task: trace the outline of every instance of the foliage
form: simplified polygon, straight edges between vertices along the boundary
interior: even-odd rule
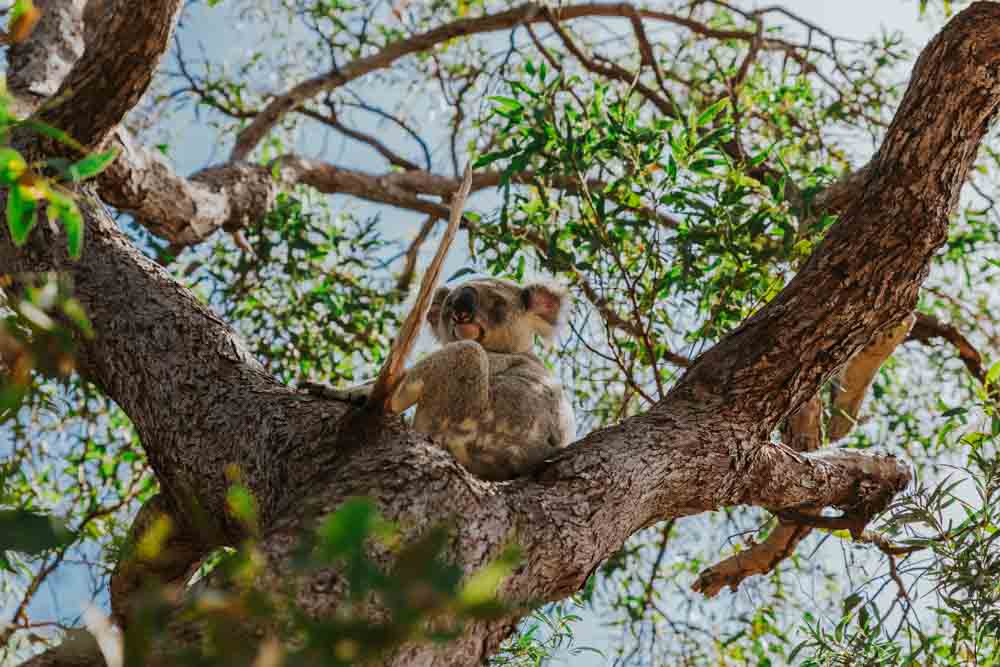
[[[43,203],[47,203],[47,217],[52,220],[59,220],[64,227],[70,256],[79,257],[83,246],[83,218],[71,192],[64,186],[95,178],[118,156],[116,150],[87,154],[86,150],[64,132],[32,118],[19,120],[12,115],[9,108],[10,101],[4,93],[0,93],[0,137],[8,137],[22,129],[40,134],[62,143],[84,156],[76,161],[61,157],[53,157],[31,164],[17,149],[6,145],[0,146],[0,184],[8,188],[6,211],[7,224],[15,244],[22,245],[26,242],[33,227],[37,224],[39,211]]]
[[[400,321],[398,307],[407,294],[394,289],[388,277],[375,278],[391,245],[384,239],[375,219],[360,221],[349,215],[334,216],[323,203],[306,191],[295,195],[280,194],[274,207],[258,225],[247,230],[246,237],[252,253],[233,253],[230,245],[220,240],[205,252],[184,261],[178,271],[211,303],[216,304],[225,318],[247,334],[254,352],[276,376],[286,381],[314,380],[332,383],[362,375],[367,369],[379,366]]]
[[[247,664],[266,659],[270,664],[344,666],[366,662],[391,652],[404,641],[418,639],[445,643],[459,634],[463,623],[498,616],[505,608],[496,599],[497,588],[518,562],[517,548],[507,549],[500,559],[468,577],[443,557],[450,534],[442,525],[413,540],[402,541],[399,527],[381,519],[372,500],[358,497],[345,502],[336,512],[320,519],[314,533],[302,536],[288,575],[334,566],[339,576],[336,585],[345,585],[350,592],[343,613],[330,620],[315,620],[295,601],[301,598],[290,575],[279,592],[269,592],[256,584],[269,575],[252,539],[220,559],[197,594],[186,600],[182,616],[187,624],[202,623],[205,641],[171,656],[177,665],[220,665]],[[134,614],[124,638],[126,664],[145,664],[152,649],[165,638],[167,615],[174,607],[169,589],[152,588]],[[255,641],[248,629],[265,625],[277,634]],[[394,557],[391,571],[381,564],[390,552]],[[253,511],[242,513],[243,520],[254,521]],[[375,601],[385,608],[375,613]]]

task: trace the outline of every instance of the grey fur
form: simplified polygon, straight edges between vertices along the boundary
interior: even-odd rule
[[[545,339],[553,338],[567,297],[561,286],[540,282],[523,288],[512,282],[494,279],[475,279],[450,289],[442,287],[436,291],[427,319],[442,347],[408,370],[390,399],[390,411],[399,413],[416,404],[415,429],[429,435],[474,474],[490,480],[505,480],[524,474],[575,439],[575,414],[561,387],[531,350],[536,333]],[[343,389],[321,391],[328,397],[355,402],[366,399],[374,385],[370,382]],[[456,309],[459,294],[465,294],[466,310]]]

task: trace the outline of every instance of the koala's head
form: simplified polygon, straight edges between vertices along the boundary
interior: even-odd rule
[[[531,349],[535,333],[549,341],[554,337],[566,299],[566,292],[562,287],[549,283],[537,283],[522,287],[510,281],[486,278],[470,280],[452,288],[440,287],[435,293],[427,318],[435,336],[442,344],[462,340],[476,340],[487,350],[495,352],[525,352]]]

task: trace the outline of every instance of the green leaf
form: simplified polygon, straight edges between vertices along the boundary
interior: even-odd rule
[[[40,134],[69,146],[82,153],[86,152],[85,147],[70,136],[67,132],[32,118],[28,118],[20,124]]]
[[[18,509],[12,510],[0,511],[0,551],[14,551],[29,555],[33,555],[45,550],[58,547],[67,543],[73,537],[61,521],[53,517]]]
[[[16,0],[13,6],[10,10],[10,20],[13,21],[25,14],[28,13],[34,9],[34,5],[32,0]]]
[[[506,549],[499,558],[469,577],[466,581],[459,595],[460,600],[463,604],[471,607],[485,605],[496,600],[498,590],[503,581],[514,569],[520,561],[520,550],[513,545]]]
[[[248,488],[239,484],[233,484],[226,490],[226,504],[229,511],[238,521],[252,533],[256,533],[258,515],[257,502]]]
[[[337,511],[324,519],[317,531],[321,555],[330,560],[352,552],[359,552],[370,533],[377,516],[376,507],[369,498],[350,498]]]
[[[966,434],[961,437],[960,442],[975,447],[979,445],[989,438],[988,434],[982,432],[974,431]]]
[[[997,379],[1000,378],[1000,360],[992,365],[986,375],[984,383],[988,385],[992,385],[996,383]]]
[[[497,103],[500,111],[505,112],[512,112],[520,110],[524,107],[519,100],[513,98],[500,96],[492,96],[487,99]]]
[[[700,127],[709,123],[721,112],[729,106],[729,98],[722,98],[703,111],[697,118],[695,127]]]
[[[82,250],[84,227],[84,223],[83,218],[75,202],[70,202],[70,205],[64,206],[50,207],[50,216],[52,212],[51,208],[55,208],[56,217],[61,221],[65,228],[69,253],[75,260],[80,257]]]
[[[111,164],[115,160],[118,155],[117,147],[101,153],[91,154],[70,166],[69,173],[72,180],[77,182],[92,178],[99,174]]]
[[[17,151],[9,147],[0,147],[0,182],[8,185],[13,184],[17,181],[27,168],[27,164],[22,155]]]
[[[19,185],[9,188],[6,213],[9,230],[15,245],[20,246],[26,242],[29,234],[37,220],[37,206],[34,200],[25,196],[24,188]]]
[[[68,298],[62,304],[62,309],[64,313],[77,327],[83,334],[86,338],[92,338],[94,334],[92,326],[81,304],[75,298]],[[126,452],[127,455],[132,453]]]
[[[36,8],[31,0],[17,0],[11,9],[8,26],[8,39],[13,43],[20,43],[24,41],[29,37],[41,16],[41,12]]]
[[[851,595],[844,599],[843,606],[843,614],[847,614],[855,608],[862,600],[862,596],[856,593]]]

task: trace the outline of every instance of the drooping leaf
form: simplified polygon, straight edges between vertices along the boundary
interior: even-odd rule
[[[454,280],[463,276],[471,274],[476,273],[476,269],[468,267],[463,267],[457,271],[444,281],[446,283],[450,282]]]
[[[49,215],[58,219],[63,225],[66,232],[68,249],[71,256],[77,260],[80,256],[82,251],[84,228],[84,223],[82,215],[75,202],[70,201],[69,205],[63,206],[50,206]]]
[[[999,377],[1000,379],[1000,360],[992,365],[986,375],[985,380],[985,384],[990,385],[994,385]]]
[[[18,185],[9,189],[8,193],[6,217],[12,239],[17,246],[23,245],[27,240],[30,232],[37,220],[37,205],[33,198],[25,196],[25,189]]]
[[[696,127],[701,127],[706,125],[709,123],[725,109],[729,106],[729,98],[724,97],[713,104],[703,111],[697,118],[696,123]]]
[[[50,138],[73,148],[81,153],[85,153],[87,149],[65,131],[33,118],[28,118],[19,124],[37,133]]]
[[[91,154],[82,159],[70,166],[69,171],[71,179],[78,182],[95,177],[110,165],[118,155],[118,149],[112,149],[104,152]]]

